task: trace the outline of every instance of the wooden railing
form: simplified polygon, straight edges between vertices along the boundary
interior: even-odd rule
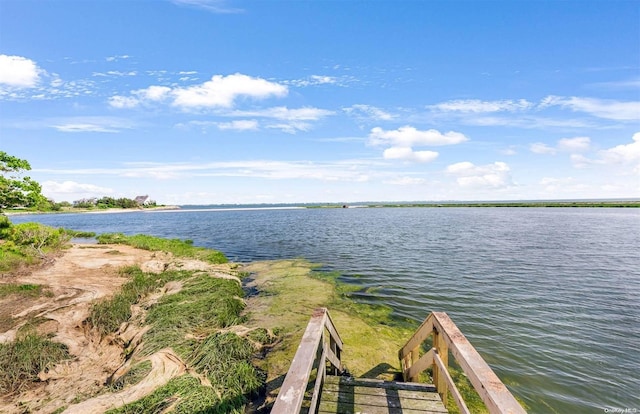
[[[518,414],[526,412],[445,312],[433,312],[428,316],[409,341],[400,349],[399,354],[404,380],[408,381],[417,382],[421,372],[432,366],[434,384],[446,407],[449,390],[461,413],[470,413],[448,371],[448,360],[449,350],[460,366],[483,401],[491,414]],[[433,335],[432,348],[422,355],[419,354],[424,340]]]
[[[343,343],[326,308],[318,308],[314,312],[303,336],[300,344],[271,411],[272,414],[286,414],[299,413],[304,401],[307,388],[315,366],[316,368],[315,380],[308,414],[314,414],[317,408],[322,387],[326,374],[328,364],[331,374],[337,375],[342,371],[341,354],[343,347]]]

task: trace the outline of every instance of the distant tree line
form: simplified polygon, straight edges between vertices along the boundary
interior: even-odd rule
[[[138,196],[136,199],[131,199],[123,197],[121,198],[115,198],[105,196],[101,198],[91,198],[78,200],[74,201],[72,206],[75,208],[97,208],[101,209],[114,208],[121,208],[125,209],[129,208],[148,207],[154,207],[158,204],[153,200],[147,200],[141,201]]]
[[[97,208],[101,209],[116,208],[124,208],[154,207],[158,204],[153,200],[149,200],[147,196],[139,196],[133,199],[108,197],[83,199],[70,203],[65,201],[58,203],[51,199],[47,199],[42,193],[41,185],[23,173],[32,169],[29,162],[10,155],[0,150],[0,213],[7,209],[23,209],[35,211],[58,211],[71,208]]]

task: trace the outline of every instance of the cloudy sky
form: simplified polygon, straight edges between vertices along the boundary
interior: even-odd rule
[[[556,199],[640,197],[640,8],[637,1],[407,1],[215,0],[59,1],[0,0],[0,150],[31,162],[30,176],[42,183],[45,194],[59,202],[94,196],[132,197],[143,194],[167,204]]]

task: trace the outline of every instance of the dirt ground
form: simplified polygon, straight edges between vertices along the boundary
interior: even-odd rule
[[[139,399],[186,371],[186,365],[169,349],[162,350],[148,357],[152,365],[151,372],[139,383],[122,391],[105,393],[105,381],[113,375],[117,376],[128,369],[123,350],[125,344],[140,340],[144,327],[122,326],[117,334],[101,338],[82,323],[88,317],[91,304],[97,300],[113,295],[126,281],[117,270],[125,266],[139,265],[143,271],[158,273],[168,269],[205,270],[216,276],[234,279],[229,265],[211,265],[199,261],[177,259],[166,253],[142,250],[122,245],[75,244],[51,265],[27,275],[15,277],[10,283],[43,285],[45,293],[36,298],[27,298],[11,295],[0,300],[0,343],[12,341],[21,327],[27,323],[35,324],[38,332],[52,336],[52,340],[66,345],[73,358],[39,375],[41,381],[18,395],[0,396],[0,413],[100,413]],[[168,294],[179,290],[181,286],[170,285],[158,294]]]

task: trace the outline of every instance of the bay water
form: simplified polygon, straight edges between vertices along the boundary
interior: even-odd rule
[[[105,214],[51,214],[11,217],[12,223],[35,221],[54,226],[101,233],[117,232],[194,240],[194,244],[220,250],[233,262],[301,257],[322,265],[322,270],[339,272],[341,281],[362,287],[352,296],[359,302],[390,306],[395,318],[420,322],[432,311],[446,311],[511,391],[527,405],[530,413],[571,413],[640,412],[640,209],[559,208],[456,208],[251,209],[203,209]]]

